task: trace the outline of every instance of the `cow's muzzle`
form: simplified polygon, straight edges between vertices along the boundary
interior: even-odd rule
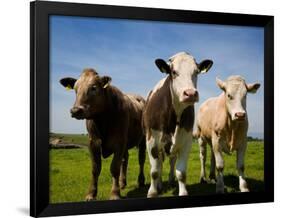
[[[72,117],[78,119],[84,119],[84,108],[81,106],[77,106],[79,107],[74,107],[70,110],[71,116]]]
[[[246,113],[244,112],[236,112],[235,115],[235,120],[240,121],[244,121],[246,118]]]
[[[183,93],[183,102],[192,103],[198,102],[199,100],[199,94],[197,90],[195,89],[186,89]]]

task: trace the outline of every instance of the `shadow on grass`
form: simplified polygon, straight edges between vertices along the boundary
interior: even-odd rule
[[[259,192],[264,191],[264,181],[254,179],[250,178],[246,178],[246,180],[248,184],[248,188],[249,188],[251,192]],[[225,185],[233,189],[234,189],[235,192],[239,192],[239,180],[238,176],[234,175],[226,175],[228,176],[224,176],[224,179]]]
[[[196,184],[187,185],[187,188],[189,195],[197,196],[200,195],[211,195],[216,193],[216,185],[211,183],[207,183],[203,184],[199,183],[194,183]],[[229,193],[234,192],[240,192],[239,187],[239,180],[238,176],[234,175],[228,175],[224,176],[224,181],[226,189],[225,188],[225,193],[227,193],[227,189],[230,189]],[[147,184],[143,187],[137,187],[134,189],[130,190],[124,198],[146,198],[147,194],[150,184]],[[259,192],[264,191],[264,183],[263,181],[250,178],[246,178],[247,183],[249,188],[251,192]],[[177,196],[178,194],[178,187],[177,183],[171,186],[167,181],[163,181],[163,188],[161,194],[158,196],[161,196],[166,193],[166,192],[171,191],[173,196]]]
[[[134,189],[130,190],[127,194],[126,198],[145,198],[147,197],[147,193],[150,186],[150,184],[145,184],[145,186],[141,187],[137,187]],[[172,190],[173,194],[173,196],[176,188],[176,184],[174,185],[170,185],[167,181],[163,181],[162,185],[162,189],[160,195],[160,196],[165,193]]]

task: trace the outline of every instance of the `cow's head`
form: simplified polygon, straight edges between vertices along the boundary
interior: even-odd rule
[[[231,76],[225,81],[223,81],[217,78],[216,79],[217,84],[219,88],[223,90],[225,94],[226,107],[228,112],[230,116],[233,121],[242,121],[246,120],[247,116],[246,107],[246,97],[248,92],[253,93],[254,93],[259,89],[260,85],[259,83],[247,84],[246,83],[244,79],[240,76]]]
[[[69,89],[74,89],[76,93],[76,99],[73,108],[69,111],[71,112],[71,116],[77,119],[89,119],[95,114],[104,111],[106,104],[106,91],[109,85],[111,78],[107,76],[100,77],[97,72],[93,69],[84,69],[81,75],[77,80],[73,78],[69,78],[69,77],[61,79],[60,82],[63,86]]]
[[[180,52],[170,58],[168,62],[167,62],[162,59],[156,59],[155,62],[157,66],[163,74],[164,73],[169,74],[172,81],[171,84],[171,89],[172,95],[175,100],[182,105],[187,106],[192,105],[199,100],[199,94],[197,88],[197,78],[198,74],[202,73],[206,73],[211,67],[213,63],[211,60],[204,60],[198,64],[192,56],[184,52]]]

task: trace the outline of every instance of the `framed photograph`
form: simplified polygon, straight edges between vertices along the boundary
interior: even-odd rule
[[[274,201],[274,127],[273,123],[274,95],[273,16],[160,9],[35,1],[30,4],[30,69],[31,73],[30,138],[30,216],[51,216],[192,207],[269,202]]]

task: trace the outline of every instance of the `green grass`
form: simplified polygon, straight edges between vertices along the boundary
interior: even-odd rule
[[[51,203],[73,202],[84,201],[85,196],[89,186],[91,169],[89,153],[86,147],[78,149],[50,149],[50,199]],[[246,161],[245,174],[251,191],[263,191],[264,185],[264,168],[263,149],[264,145],[262,141],[254,141],[248,143],[248,147],[246,155]],[[146,197],[147,191],[149,187],[150,179],[149,171],[150,169],[148,157],[146,154],[145,170],[146,184],[142,189],[137,187],[138,165],[137,152],[139,151],[135,148],[130,150],[127,179],[127,187],[120,192],[123,198],[131,198]],[[187,189],[190,195],[203,195],[215,193],[215,184],[199,184],[200,164],[198,147],[197,143],[193,143],[191,152],[188,163],[187,180]],[[239,188],[238,179],[235,166],[236,158],[236,154],[228,155],[224,154],[225,166],[225,184],[227,192],[238,192]],[[102,160],[102,171],[99,180],[99,188],[97,200],[108,200],[111,187],[111,177],[109,169],[112,157]],[[173,196],[178,194],[177,184],[173,187],[169,187],[167,183],[169,170],[169,162],[167,157],[164,163],[162,176],[163,182],[163,191],[161,196]],[[70,142],[74,143],[87,144],[87,136],[83,135],[76,135],[56,134],[55,136],[61,136],[64,142]],[[210,155],[208,146],[208,154],[206,168],[209,173],[209,162]]]

